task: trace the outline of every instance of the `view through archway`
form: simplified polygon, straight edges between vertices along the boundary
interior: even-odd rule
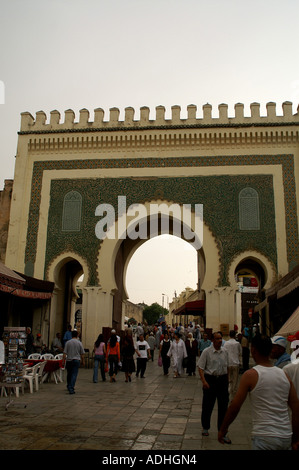
[[[198,265],[197,252],[194,247],[187,242],[173,235],[161,235],[147,241],[137,249],[129,263],[126,274],[125,284],[127,293],[129,297],[129,301],[135,303],[143,303],[150,305],[156,302],[166,308],[176,293],[179,294],[187,287],[196,290],[198,281]]]

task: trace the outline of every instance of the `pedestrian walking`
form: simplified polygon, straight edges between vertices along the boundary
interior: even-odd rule
[[[271,339],[272,341],[272,345],[271,358],[275,359],[276,360],[274,364],[277,367],[282,368],[286,365],[290,363],[291,361],[290,355],[286,352],[287,344],[287,340],[285,337],[281,336],[275,336]]]
[[[138,325],[136,329],[136,336],[138,341],[140,337],[140,335],[144,335],[144,330],[142,325],[140,324],[142,323],[138,323]]]
[[[74,330],[72,333],[72,339],[68,340],[65,345],[64,350],[63,356],[63,360],[66,361],[67,379],[67,388],[70,394],[75,394],[75,386],[78,374],[79,369],[81,362],[84,366],[84,354],[85,354],[83,346],[81,342],[78,338],[78,331]]]
[[[249,369],[249,365],[250,353],[249,343],[248,336],[246,336],[244,330],[243,331],[241,340],[242,354],[242,368],[243,372]]]
[[[159,348],[161,340],[164,338],[162,337],[161,339],[162,333],[162,328],[159,326],[156,331],[155,335],[156,343],[156,347]]]
[[[111,331],[111,335],[108,341],[107,346],[107,358],[109,366],[109,370],[110,382],[116,382],[116,376],[117,374],[120,361],[120,343],[116,334],[116,332],[113,328]]]
[[[189,332],[186,340],[185,343],[187,355],[187,366],[186,371],[189,377],[190,376],[195,375],[196,369],[196,359],[198,355],[198,343],[196,339],[193,336],[192,332]]]
[[[230,402],[231,402],[237,390],[238,386],[239,377],[240,361],[242,354],[242,349],[241,345],[235,338],[235,331],[231,329],[230,334],[230,340],[226,341],[223,347],[227,351],[228,355],[228,371],[229,393],[229,398]]]
[[[145,378],[144,374],[146,369],[147,364],[147,360],[151,358],[150,351],[150,347],[147,341],[144,340],[144,338],[143,334],[141,334],[138,341],[136,342],[136,346],[135,350],[138,357],[137,358],[137,366],[136,377],[138,377],[140,372],[140,378]]]
[[[96,383],[98,382],[98,371],[100,365],[100,369],[102,381],[106,381],[105,373],[106,353],[106,346],[104,340],[103,334],[100,334],[97,339],[94,345],[94,363],[93,378],[93,382]]]
[[[64,335],[63,338],[63,345],[64,347],[67,341],[72,339],[72,326],[70,325],[68,325],[67,330]]]
[[[156,346],[156,340],[154,336],[153,332],[151,332],[148,337],[147,341],[150,347],[151,360],[154,361],[154,353]]]
[[[169,350],[167,354],[168,354],[169,357],[172,357],[173,363],[174,374],[174,378],[177,378],[181,376],[183,372],[184,368],[183,367],[183,360],[187,357],[187,353],[185,343],[181,337],[180,332],[176,331],[174,333],[174,338],[172,342]]]
[[[203,429],[202,434],[204,436],[208,436],[210,427],[211,416],[216,400],[218,405],[218,415],[217,426],[219,431],[227,409],[229,397],[228,392],[228,356],[227,352],[222,346],[222,336],[219,332],[213,334],[212,345],[204,350],[201,355],[198,363],[199,373],[203,386],[203,395],[201,420]],[[223,435],[223,442],[230,443],[229,437]]]
[[[293,384],[281,368],[274,366],[270,358],[272,347],[272,343],[270,338],[261,334],[257,334],[252,338],[251,353],[256,365],[244,373],[241,378],[239,387],[234,399],[228,409],[218,434],[218,438],[219,442],[223,443],[223,438],[227,433],[230,425],[236,418],[248,394],[251,396],[252,419],[252,450],[287,450],[291,448],[299,450],[299,401]],[[290,407],[292,417],[290,420],[289,411]]]
[[[168,332],[165,332],[164,337],[160,344],[159,352],[159,356],[160,358],[161,356],[164,375],[168,375],[169,371],[170,363],[170,358],[167,353],[168,353],[169,349],[170,349],[171,343]]]
[[[203,335],[202,339],[199,342],[198,347],[199,351],[199,355],[207,348],[211,346],[212,343],[210,339],[208,339],[208,334],[204,332]]]
[[[122,370],[125,374],[125,382],[131,382],[131,374],[136,371],[135,370],[135,366],[134,357],[135,349],[132,334],[132,330],[129,328],[125,330],[125,334],[122,343],[121,350]]]
[[[194,338],[197,340],[198,344],[201,339],[202,335],[200,330],[200,326],[198,323],[195,327],[193,334]]]

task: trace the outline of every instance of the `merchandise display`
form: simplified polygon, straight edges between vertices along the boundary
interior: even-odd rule
[[[24,365],[23,362],[25,358],[26,334],[26,327],[5,327],[2,340],[3,340],[5,351],[5,363],[2,367],[2,372],[1,381],[3,384],[18,384],[23,382],[23,369]]]

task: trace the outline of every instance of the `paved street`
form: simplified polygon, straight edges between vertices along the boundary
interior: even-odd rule
[[[198,375],[191,377],[186,376],[175,379],[171,373],[165,377],[155,358],[154,362],[148,362],[145,379],[133,377],[131,383],[125,383],[124,373],[119,372],[116,383],[100,382],[95,385],[92,381],[92,369],[80,368],[75,395],[68,395],[65,383],[44,383],[40,391],[30,394],[28,389],[11,403],[6,411],[7,397],[0,397],[0,423],[1,427],[0,450],[47,450],[51,451],[88,450],[132,451],[137,450],[158,451],[241,450],[249,450],[251,424],[249,399],[247,399],[236,420],[231,427],[229,434],[232,441],[232,445],[223,445],[217,442],[216,407],[213,414],[210,437],[201,437],[201,419],[202,386]]]

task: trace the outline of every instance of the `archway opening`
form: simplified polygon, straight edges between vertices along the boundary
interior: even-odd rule
[[[263,299],[263,291],[266,281],[266,277],[265,270],[259,262],[251,258],[246,258],[237,265],[235,272],[235,278],[238,288],[236,299],[237,321],[237,325],[239,329],[245,326],[252,328],[256,325],[259,329],[261,325],[261,319],[258,312],[254,312],[254,307],[260,303]]]
[[[198,297],[199,287],[199,253],[191,244],[174,235],[164,234],[131,246],[129,256],[125,249],[119,251],[118,256],[122,256],[121,266],[125,266],[122,279],[120,275],[120,270],[116,272],[116,279],[119,289],[123,290],[122,303],[122,309],[127,318],[134,317],[133,312],[140,318],[141,313],[139,307],[149,306],[153,304],[158,304],[170,312],[167,319],[170,323],[176,323],[176,318],[171,316],[170,306],[176,297],[177,301],[182,294],[187,298],[191,296]]]
[[[133,255],[128,265],[125,282],[124,284],[128,295],[128,299],[134,303],[141,302],[148,304],[155,302],[166,305],[175,293],[179,293],[189,286],[194,289],[197,289],[198,283],[198,263],[196,250],[187,242],[179,238],[172,235],[160,235],[142,244]],[[168,301],[164,298],[168,296]]]
[[[58,291],[56,312],[55,317],[55,332],[65,332],[69,324],[80,332],[82,331],[82,291],[81,286],[84,274],[81,264],[76,259],[68,258],[59,263],[55,270],[55,283]]]

